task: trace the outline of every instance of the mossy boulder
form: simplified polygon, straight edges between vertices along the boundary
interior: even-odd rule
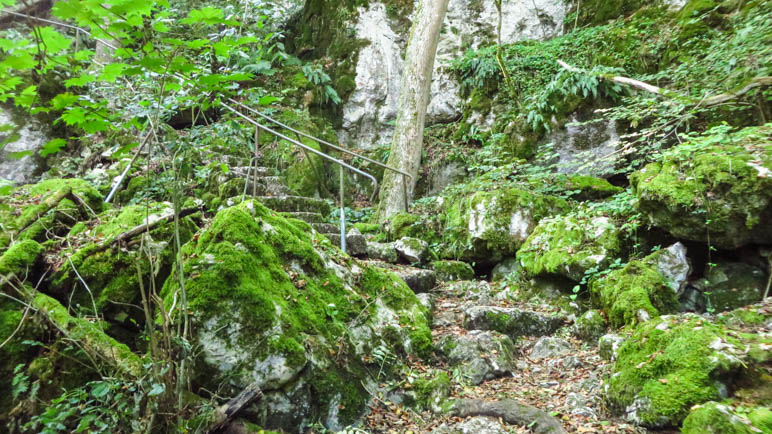
[[[686,314],[678,316],[663,316],[639,325],[630,337],[620,347],[617,360],[607,384],[606,398],[611,408],[622,413],[627,420],[648,427],[656,428],[679,426],[694,405],[721,398],[727,394],[735,378],[744,374],[754,361],[749,356],[749,348],[762,347],[770,344],[770,339],[762,334],[741,333],[693,314]]]
[[[677,312],[679,307],[677,292],[673,289],[669,280],[658,270],[651,256],[640,260],[632,261],[620,269],[612,271],[602,278],[591,281],[590,286],[591,297],[594,304],[604,309],[608,316],[610,324],[614,327],[619,327],[645,321],[660,315]]]
[[[652,163],[632,175],[631,181],[638,199],[638,208],[646,217],[651,224],[667,231],[678,238],[709,243],[717,247],[731,249],[751,243],[762,244],[772,243],[772,225],[767,223],[772,220],[772,149],[768,145],[772,139],[772,123],[764,126],[746,128],[734,133],[728,133],[723,130],[710,130],[708,134],[676,147],[668,151],[661,162]]]
[[[433,351],[427,311],[400,278],[385,270],[356,265],[304,222],[284,218],[255,201],[249,201],[219,211],[208,228],[183,247],[184,272],[187,277],[186,290],[192,317],[195,341],[202,349],[192,380],[200,387],[212,388],[226,380],[237,391],[251,383],[258,383],[267,396],[260,404],[260,414],[270,415],[256,422],[269,429],[285,429],[296,433],[303,424],[319,421],[335,431],[354,422],[365,412],[368,396],[362,384],[371,382],[367,365],[379,366],[375,354],[395,361],[407,356],[426,357]],[[179,288],[178,280],[173,274],[162,289],[169,307],[178,298]]]
[[[607,329],[607,322],[602,313],[596,310],[589,310],[583,314],[576,320],[572,329],[572,333],[580,339],[596,344],[600,337],[604,335]]]
[[[590,268],[605,269],[614,258],[618,258],[622,251],[622,242],[623,236],[619,228],[612,219],[601,215],[593,216],[571,214],[570,215],[542,219],[516,255],[521,265],[521,269],[530,275],[557,274],[578,282]]]
[[[757,407],[746,413],[738,412],[732,405],[712,401],[704,404],[695,406],[683,422],[682,433],[689,434],[744,434],[772,432],[772,412],[769,408]]]
[[[4,276],[13,273],[19,273],[20,278],[25,277],[24,270],[33,265],[43,249],[41,245],[35,241],[31,240],[24,240],[10,246],[8,250],[0,257],[0,276]]]
[[[523,244],[541,219],[563,212],[569,207],[564,200],[551,196],[539,194],[516,188],[508,188],[499,190],[478,192],[470,195],[462,194],[455,195],[443,201],[440,212],[443,223],[443,241],[446,246],[445,256],[459,258],[466,261],[475,261],[487,263],[496,263],[504,257],[513,255]]]

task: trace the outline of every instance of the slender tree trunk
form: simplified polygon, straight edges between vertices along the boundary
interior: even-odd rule
[[[406,199],[404,193],[403,182],[407,182],[407,194],[409,199],[415,187],[421,158],[426,111],[428,104],[435,57],[441,29],[450,0],[421,0],[415,15],[406,51],[396,125],[388,164],[412,175],[412,180],[405,180],[403,176],[389,171],[385,173],[380,195],[379,216],[384,220],[397,213],[405,210]]]

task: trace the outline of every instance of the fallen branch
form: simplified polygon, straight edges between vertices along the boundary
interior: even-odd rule
[[[173,219],[175,215],[174,213],[169,213],[171,214],[164,215],[151,222],[140,225],[120,234],[119,235],[100,244],[95,250],[95,252],[99,252],[108,248],[113,245],[132,238],[142,233],[150,231],[160,224],[165,223]],[[179,218],[183,218],[200,210],[197,208],[188,208],[180,211]]]
[[[499,418],[509,424],[515,425],[528,426],[532,428],[535,433],[553,433],[562,434],[566,433],[560,421],[556,418],[534,407],[524,405],[512,400],[505,400],[493,402],[489,402],[480,400],[459,399],[455,401],[451,413],[452,415],[464,418],[472,416],[485,416]]]
[[[71,187],[66,187],[47,197],[39,204],[34,207],[32,212],[26,216],[23,220],[19,221],[17,226],[20,228],[17,232],[17,236],[19,235],[35,223],[44,215],[57,206],[65,198],[71,195],[72,191]]]
[[[728,92],[724,93],[700,100],[693,100],[691,104],[707,107],[724,103],[740,97],[754,88],[768,86],[772,85],[772,77],[766,76],[753,78],[746,86],[735,92]],[[675,92],[662,88],[637,80],[627,77],[621,76],[599,75],[601,79],[618,83],[649,92],[658,95],[668,97],[684,97]],[[578,73],[585,73],[585,71],[570,65],[561,60],[557,60],[558,65],[571,72]]]
[[[263,395],[262,391],[256,383],[252,383],[245,389],[235,397],[215,410],[215,419],[208,431],[210,434],[216,432],[222,428],[235,417],[235,415],[252,402],[252,401],[262,399]]]
[[[96,325],[84,319],[71,316],[65,307],[60,304],[56,299],[34,290],[27,290],[27,295],[30,305],[46,318],[54,327],[66,337],[80,344],[85,351],[94,358],[102,361],[113,367],[120,374],[133,378],[139,377],[142,372],[142,360],[125,345],[118,342],[106,334]]]

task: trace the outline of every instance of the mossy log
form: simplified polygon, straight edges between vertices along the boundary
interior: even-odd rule
[[[35,206],[34,210],[24,216],[17,222],[18,230],[17,235],[22,233],[33,224],[41,217],[57,206],[61,201],[72,194],[72,188],[68,186],[47,197],[43,202]]]

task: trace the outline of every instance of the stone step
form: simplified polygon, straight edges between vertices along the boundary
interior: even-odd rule
[[[365,256],[367,252],[367,246],[365,237],[360,233],[350,233],[346,237],[346,247],[347,253],[351,256]],[[324,235],[336,246],[340,246],[340,242],[341,238],[339,233],[321,233]]]
[[[230,178],[238,178],[236,177],[245,178],[248,173],[250,177],[255,175],[254,169],[246,166],[239,167],[230,167],[227,176]],[[275,172],[274,170],[266,167],[257,167],[257,177],[271,177]]]
[[[279,212],[306,212],[319,213],[323,215],[328,215],[331,211],[331,207],[329,203],[321,199],[299,196],[285,195],[287,196],[262,196],[258,197],[259,201],[269,208]]]
[[[319,213],[313,212],[279,212],[280,215],[286,218],[292,218],[304,221],[310,224],[319,223],[324,223],[325,219],[323,215]]]
[[[318,232],[324,234],[331,234],[339,232],[339,226],[334,224],[319,222],[315,222],[310,225]]]

